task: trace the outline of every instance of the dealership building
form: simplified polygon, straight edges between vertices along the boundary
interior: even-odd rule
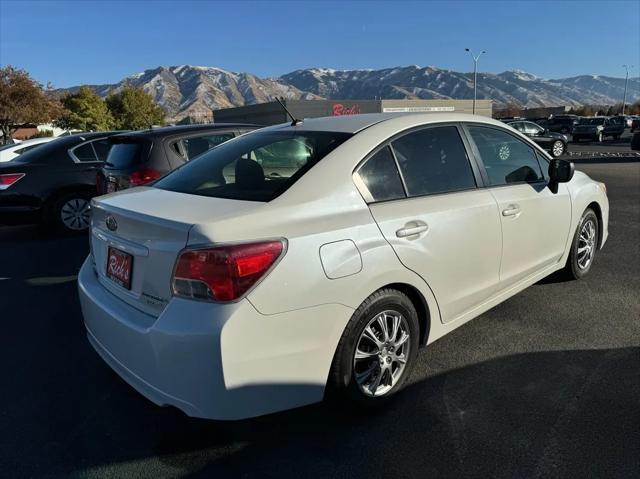
[[[411,113],[428,112],[446,112],[473,113],[473,100],[396,100],[392,99],[386,100],[291,100],[287,99],[283,100],[288,110],[297,118],[301,119],[318,117],[387,112]],[[273,125],[289,121],[287,114],[277,101],[265,103],[218,110],[213,110],[214,122],[230,122],[251,123],[263,125]],[[491,117],[492,113],[492,100],[476,100],[476,114]]]

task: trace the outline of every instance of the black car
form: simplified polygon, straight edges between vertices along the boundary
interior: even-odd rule
[[[549,131],[564,134],[572,134],[574,127],[579,123],[579,117],[574,115],[559,115],[548,119],[546,127]]]
[[[512,127],[529,137],[546,150],[550,152],[553,157],[558,157],[565,153],[567,148],[568,138],[563,134],[552,132],[536,123],[528,121],[516,121],[507,123]]]
[[[76,232],[84,230],[89,226],[90,210],[90,198],[96,194],[96,174],[107,157],[111,146],[108,138],[122,131],[87,133],[62,137],[24,153],[10,162],[0,163],[0,223],[30,223],[44,221],[63,231]]]
[[[114,136],[110,140],[113,146],[105,164],[99,173],[97,182],[98,194],[105,194],[131,187],[144,185],[154,181],[166,173],[180,166],[186,162],[216,146],[243,133],[261,128],[257,125],[237,124],[224,124],[193,125],[172,126],[132,132]]]

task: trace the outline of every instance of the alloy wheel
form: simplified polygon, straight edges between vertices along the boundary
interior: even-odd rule
[[[60,213],[61,220],[64,226],[69,229],[75,231],[81,231],[88,228],[90,224],[90,204],[88,200],[83,198],[72,198],[63,204]]]
[[[400,312],[388,310],[378,314],[369,321],[359,337],[356,347],[353,360],[353,371],[356,382],[361,392],[368,396],[378,397],[387,394],[397,383],[405,371],[410,345],[410,330],[407,320]]]
[[[553,145],[552,149],[553,157],[557,157],[563,154],[564,150],[564,146],[562,142],[560,141],[556,141]]]
[[[592,262],[596,247],[596,227],[593,219],[588,219],[581,228],[578,243],[577,258],[578,268],[585,270]]]

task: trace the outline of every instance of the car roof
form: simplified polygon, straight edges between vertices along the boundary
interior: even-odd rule
[[[122,136],[133,137],[161,137],[194,132],[205,131],[212,131],[224,129],[245,128],[254,128],[252,129],[262,128],[261,125],[241,123],[214,123],[210,124],[182,125],[168,126],[135,131],[123,132]]]
[[[393,123],[409,115],[411,115],[424,124],[450,122],[477,122],[495,125],[504,126],[503,122],[482,116],[458,113],[444,113],[440,112],[432,113],[395,113],[377,113],[353,115],[334,116],[305,119],[299,124],[293,127],[291,123],[279,124],[268,129],[273,130],[294,129],[297,131],[321,131],[350,133],[354,134],[367,128],[379,123]]]

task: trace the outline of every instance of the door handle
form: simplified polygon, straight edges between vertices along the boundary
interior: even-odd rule
[[[502,215],[505,216],[514,216],[520,213],[520,209],[519,205],[515,204],[511,204],[507,206],[507,208],[502,211]]]
[[[397,230],[395,235],[399,238],[403,238],[415,235],[428,231],[428,226],[426,223],[419,221],[411,221],[406,223],[403,228]]]

